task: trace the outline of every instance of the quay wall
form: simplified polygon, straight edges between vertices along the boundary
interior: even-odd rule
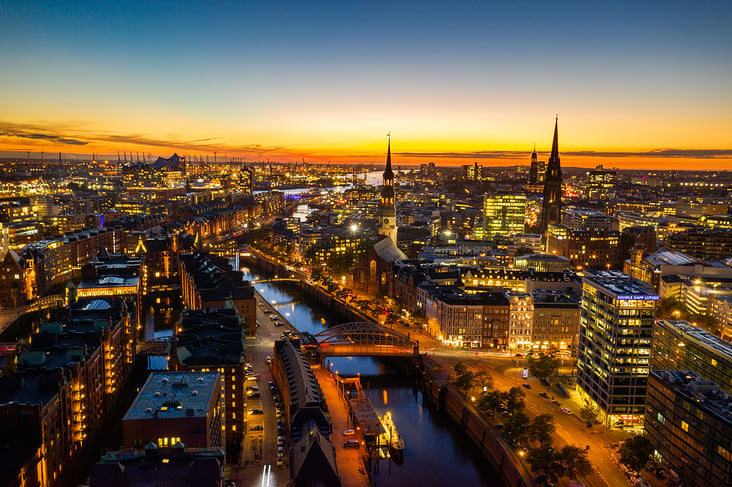
[[[496,432],[492,431],[491,425],[484,420],[476,409],[451,385],[431,372],[432,366],[437,365],[431,358],[422,356],[425,365],[422,380],[423,397],[433,403],[439,411],[446,413],[460,428],[480,450],[483,455],[498,473],[506,487],[530,487],[534,485],[529,473],[518,461],[509,447],[499,439]]]
[[[515,457],[513,452],[497,435],[474,407],[449,383],[431,372],[433,366],[438,365],[432,358],[421,355],[421,364],[417,364],[417,368],[422,370],[420,386],[423,391],[423,397],[433,403],[439,411],[446,413],[460,428],[480,450],[483,455],[498,473],[506,487],[531,487],[535,485],[530,474]],[[255,267],[281,277],[288,276],[299,277],[299,286],[303,293],[313,298],[323,305],[342,315],[349,321],[359,321],[374,322],[371,319],[344,303],[336,299],[319,287],[308,282],[282,265],[269,261],[261,256],[249,262]],[[411,368],[408,364],[402,363],[399,365]]]

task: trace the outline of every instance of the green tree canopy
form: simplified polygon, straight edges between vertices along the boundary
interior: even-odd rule
[[[529,436],[532,441],[540,443],[542,447],[551,446],[554,437],[552,436],[556,429],[553,416],[549,414],[541,414],[536,416],[532,422],[529,429]]]
[[[517,446],[526,442],[530,431],[531,420],[527,415],[520,411],[517,411],[511,416],[505,424],[505,437],[514,441],[514,446]]]
[[[638,471],[642,470],[648,463],[654,450],[653,446],[649,439],[643,436],[636,436],[625,441],[619,450],[621,462],[623,463],[633,470]]]
[[[490,391],[485,394],[481,395],[479,403],[479,408],[485,411],[491,411],[491,417],[494,417],[495,411],[503,401],[503,394],[498,391]]]
[[[468,371],[468,368],[466,364],[462,362],[455,363],[454,370],[457,376],[459,376],[463,374]]]
[[[560,359],[548,355],[544,355],[536,359],[532,357],[527,358],[528,369],[530,374],[540,379],[546,379],[556,374],[560,364]]]
[[[456,381],[456,387],[464,393],[468,393],[474,386],[475,380],[475,375],[472,371],[467,371],[462,374],[458,375]]]
[[[522,388],[518,387],[512,387],[506,394],[506,407],[510,413],[514,414],[522,411],[525,407],[525,392]]]
[[[592,470],[592,465],[587,456],[587,450],[571,445],[567,445],[562,448],[560,452],[561,461],[564,468],[564,473],[571,478],[576,478],[577,475],[588,475]]]
[[[484,371],[478,371],[475,375],[475,384],[480,388],[482,393],[484,388],[488,390],[492,389],[494,385],[493,378],[488,372]]]
[[[536,474],[542,474],[555,483],[564,472],[564,467],[562,463],[562,457],[559,451],[555,450],[551,447],[546,447],[531,450],[528,455],[527,460],[532,471]]]

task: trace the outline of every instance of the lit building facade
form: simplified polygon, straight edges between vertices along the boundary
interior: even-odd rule
[[[647,284],[617,271],[584,272],[577,364],[578,372],[578,383],[582,395],[601,410],[606,419],[613,421],[635,422],[642,421],[648,374],[650,370],[655,309],[658,297]]]
[[[685,487],[727,486],[732,485],[732,419],[730,415],[732,408],[732,397],[716,384],[691,371],[677,370],[655,370],[650,373],[644,426],[646,435],[653,445],[664,464],[678,474]]]
[[[685,321],[669,320],[659,320],[654,328],[653,369],[690,370],[709,380],[713,381],[729,393],[732,393],[732,344],[704,330],[694,326]]]
[[[483,239],[489,239],[498,234],[520,234],[524,232],[524,227],[526,211],[526,196],[522,194],[497,194],[499,195],[486,196],[484,200],[484,228]]]
[[[151,442],[157,444],[158,448],[173,447],[179,442],[187,447],[208,448],[221,446],[221,432],[223,409],[220,388],[222,383],[219,372],[215,370],[210,372],[155,372],[151,373],[122,420],[124,448],[133,448],[142,449]]]
[[[524,293],[508,292],[507,295],[509,302],[509,322],[508,345],[509,350],[530,350],[534,344],[532,343],[534,306],[532,294]]]

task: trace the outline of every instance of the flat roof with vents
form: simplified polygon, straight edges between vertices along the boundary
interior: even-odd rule
[[[122,420],[156,418],[164,419],[169,418],[198,417],[206,416],[215,395],[219,393],[220,376],[219,372],[152,372]]]

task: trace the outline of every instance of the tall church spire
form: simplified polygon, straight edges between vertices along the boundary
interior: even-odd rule
[[[387,136],[388,136],[388,145],[387,154],[386,167],[384,173],[384,178],[391,177],[389,178],[393,179],[393,173],[391,165],[390,141],[390,131]]]
[[[551,154],[547,165],[544,188],[541,218],[540,223],[542,232],[546,230],[549,223],[559,224],[561,213],[561,194],[562,178],[558,146],[558,116],[555,120],[555,126]]]
[[[389,236],[396,245],[397,241],[396,213],[395,204],[395,196],[393,183],[394,181],[394,176],[391,165],[390,140],[390,132],[388,135],[388,142],[386,168],[383,174],[383,183],[381,199],[381,203],[378,214],[380,220],[379,231],[379,235]]]
[[[555,128],[554,133],[551,153],[550,157],[550,161],[555,159],[559,162],[558,139],[558,115],[555,119]]]

